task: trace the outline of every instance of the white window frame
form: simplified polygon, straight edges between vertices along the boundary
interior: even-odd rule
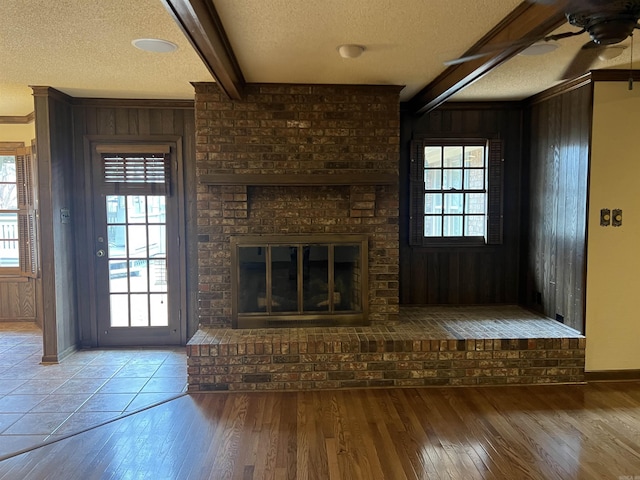
[[[503,145],[501,140],[494,138],[422,138],[411,142],[410,189],[410,245],[415,246],[476,246],[502,243],[502,230],[503,208],[502,202],[503,180]],[[466,189],[447,190],[442,183],[439,188],[427,188],[425,181],[425,148],[430,147],[464,147],[467,146],[485,146],[485,185],[483,189]],[[462,194],[483,193],[485,197],[485,208],[484,215],[485,227],[483,236],[471,236],[463,234],[459,236],[444,236],[444,221],[446,217],[453,217],[452,212],[442,212],[439,216],[432,212],[425,212],[425,194],[442,195],[443,202],[446,194]],[[426,236],[425,223],[429,218],[441,216],[443,226],[439,236]],[[461,217],[464,226],[464,217],[473,213],[460,212],[457,216]],[[443,165],[440,169],[443,173],[446,169]],[[464,172],[464,165],[458,169]]]

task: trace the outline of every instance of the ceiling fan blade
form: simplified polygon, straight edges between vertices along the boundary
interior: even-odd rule
[[[572,0],[528,0],[529,4],[530,3],[545,5],[554,6],[559,10],[563,10],[572,3]]]
[[[574,31],[551,35],[542,38],[538,37],[532,38],[532,37],[506,42],[496,43],[486,46],[474,53],[443,62],[445,66],[451,66],[456,65],[477,59],[505,49],[507,48],[532,45],[538,42],[544,42],[555,41],[585,33],[584,29],[578,31]]]
[[[562,80],[568,80],[579,76],[587,72],[595,62],[601,52],[606,47],[595,44],[591,41],[589,41],[581,48],[571,62],[565,69],[561,77]]]
[[[611,2],[611,0],[527,0],[531,3],[534,3],[548,5],[555,5],[558,9],[563,11],[572,10],[577,8],[582,10],[587,9],[607,7]]]
[[[556,40],[553,38],[546,38],[542,39],[538,38],[528,38],[518,39],[507,42],[496,43],[485,46],[473,53],[454,59],[443,62],[445,66],[449,66],[461,64],[470,61],[513,47],[528,46],[540,40]]]
[[[448,60],[442,63],[446,66],[452,66],[457,65],[484,57],[500,49],[494,49],[496,50],[486,51],[480,52],[472,55],[468,55],[454,59]]]
[[[613,12],[619,12],[621,7],[624,2],[619,0],[527,0],[531,3],[538,3],[544,5],[552,5],[564,12],[585,12],[596,11],[600,13]]]

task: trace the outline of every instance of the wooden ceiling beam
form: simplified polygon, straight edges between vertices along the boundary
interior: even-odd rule
[[[566,20],[564,13],[556,7],[540,3],[524,2],[517,7],[479,41],[461,56],[466,57],[489,51],[492,46],[508,45],[511,41],[519,41],[523,39],[531,39],[530,43],[520,43],[511,46],[501,47],[490,53],[460,64],[449,66],[435,79],[408,101],[410,110],[417,114],[426,113],[436,108],[465,87],[485,75],[535,42],[561,26]]]
[[[165,6],[199,55],[223,91],[227,94],[230,99],[237,100],[242,99],[242,91],[245,84],[245,80],[229,41],[217,12],[213,4],[213,0],[162,0]]]

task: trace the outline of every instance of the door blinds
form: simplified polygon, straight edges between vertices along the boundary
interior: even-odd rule
[[[103,187],[105,193],[125,193],[156,195],[170,195],[171,158],[169,145],[125,145],[108,144],[95,146],[101,160]]]

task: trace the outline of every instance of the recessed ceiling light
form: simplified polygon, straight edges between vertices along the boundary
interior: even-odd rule
[[[150,52],[159,53],[168,53],[177,50],[178,46],[170,41],[160,39],[150,38],[142,38],[140,39],[136,39],[131,42],[133,46],[139,49]]]
[[[555,42],[551,41],[535,43],[522,51],[518,54],[528,56],[532,55],[541,55],[549,53],[557,49],[559,45]]]

